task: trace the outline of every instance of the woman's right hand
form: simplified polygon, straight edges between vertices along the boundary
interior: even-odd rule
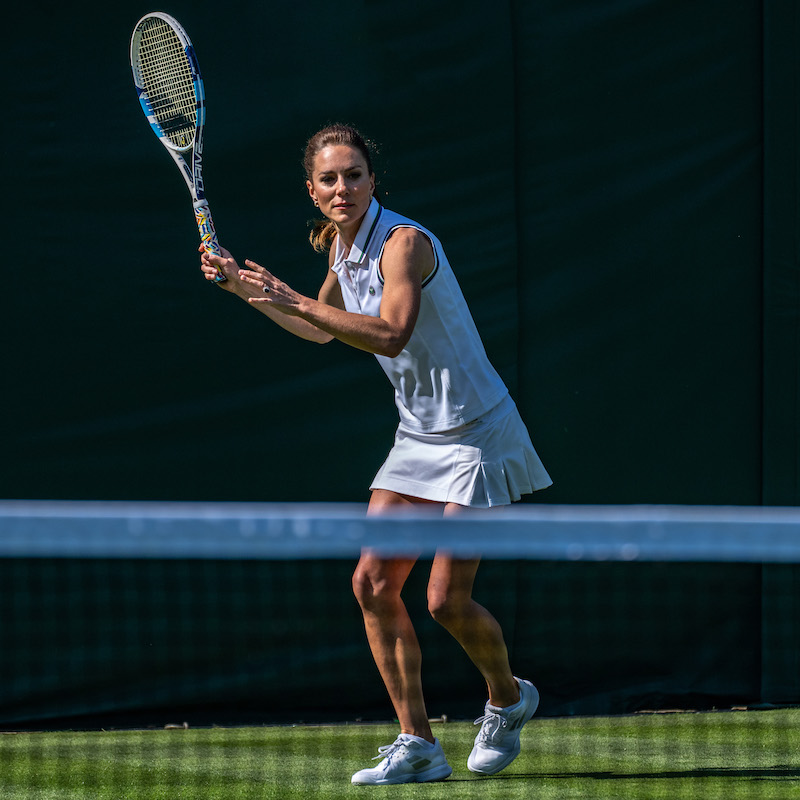
[[[215,281],[218,273],[221,272],[228,280],[216,282],[219,287],[230,292],[236,292],[241,283],[238,278],[239,266],[228,251],[220,246],[221,253],[219,256],[208,253],[201,244],[199,250],[201,254],[201,269],[207,281]]]

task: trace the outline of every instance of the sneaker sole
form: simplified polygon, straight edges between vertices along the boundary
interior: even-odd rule
[[[472,773],[480,775],[489,776],[496,774],[504,769],[512,763],[517,757],[522,749],[518,743],[515,751],[510,752],[505,759],[501,762],[492,766],[490,769],[486,769],[473,767],[468,761],[467,767]]]
[[[395,785],[412,783],[431,782],[442,781],[449,777],[452,773],[452,769],[447,763],[438,767],[418,773],[410,773],[394,779],[381,779],[374,781],[358,781],[351,779],[352,785]]]

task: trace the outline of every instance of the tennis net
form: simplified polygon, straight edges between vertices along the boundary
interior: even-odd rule
[[[464,765],[485,699],[485,685],[463,650],[427,613],[426,586],[430,561],[438,550],[463,558],[482,557],[474,595],[501,623],[515,674],[534,681],[541,692],[541,709],[523,732],[523,754],[496,779],[478,779],[481,796],[515,797],[788,796],[800,786],[800,510],[765,508],[607,507],[525,505],[442,520],[420,513],[368,519],[359,505],[32,502],[0,501],[0,580],[6,600],[0,634],[0,729],[17,735],[0,737],[0,784],[8,797],[117,797],[159,797],[161,791],[188,797],[343,796],[354,770],[369,765],[385,723],[396,732],[393,712],[366,643],[360,611],[350,589],[350,575],[363,547],[391,557],[419,556],[403,595],[423,651],[423,681],[436,735],[460,756],[451,760],[455,778],[474,779]]]

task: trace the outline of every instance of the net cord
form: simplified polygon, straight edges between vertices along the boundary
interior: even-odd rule
[[[800,563],[800,509],[751,507],[611,506],[547,506],[521,505],[499,511],[475,512],[444,520],[420,513],[368,519],[362,505],[340,504],[204,503],[145,503],[62,501],[0,501],[0,557],[279,559],[354,558],[366,546],[387,555],[431,555],[440,549],[461,557],[571,561],[639,561]]]

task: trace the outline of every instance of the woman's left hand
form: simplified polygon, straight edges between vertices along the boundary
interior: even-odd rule
[[[240,280],[258,289],[260,293],[250,297],[247,301],[253,304],[267,304],[286,314],[295,315],[300,314],[300,306],[303,296],[281,281],[260,265],[248,259],[244,261],[248,269],[241,269],[238,273]]]

